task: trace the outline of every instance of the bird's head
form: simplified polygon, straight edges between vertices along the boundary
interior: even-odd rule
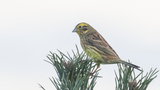
[[[94,31],[96,30],[93,28],[91,28],[93,27],[88,24],[83,22],[81,23],[79,23],[72,32],[75,32],[81,37],[85,36],[89,34]]]

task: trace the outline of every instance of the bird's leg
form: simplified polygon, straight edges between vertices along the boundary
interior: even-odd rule
[[[97,64],[97,68],[95,69],[93,73],[90,74],[92,79],[93,75],[97,70],[100,66],[100,64]]]

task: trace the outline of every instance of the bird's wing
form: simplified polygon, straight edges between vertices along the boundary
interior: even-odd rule
[[[107,42],[98,32],[95,32],[91,34],[88,36],[87,42],[92,46],[98,49],[99,50],[104,52],[105,54],[113,56],[117,58],[119,58],[119,57],[115,51],[113,49]]]

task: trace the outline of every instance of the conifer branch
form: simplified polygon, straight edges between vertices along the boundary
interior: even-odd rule
[[[91,58],[90,58],[83,52],[80,53],[77,46],[76,45],[77,52],[72,51],[73,55],[72,57],[68,52],[67,55],[58,50],[59,51],[59,55],[55,53],[49,52],[51,53],[47,55],[48,60],[44,60],[47,62],[51,64],[54,68],[57,74],[58,78],[53,77],[49,78],[50,80],[57,90],[93,90],[96,84],[96,82],[98,75],[98,69],[97,71],[92,78],[90,78],[90,74],[93,72],[96,67],[96,65],[93,65],[93,62]],[[142,74],[144,73],[143,71],[136,75],[134,70],[132,67],[124,65],[118,64],[118,73],[115,72],[115,83],[116,85],[115,90],[146,90],[148,86],[151,82],[153,80],[158,76],[156,75],[159,71],[156,69],[152,69],[145,75]],[[45,90],[44,87],[39,84],[40,87],[44,90]]]
[[[58,76],[58,78],[53,78],[55,77],[49,78],[50,80],[53,84],[57,90],[93,90],[94,86],[96,85],[96,81],[98,73],[96,73],[91,79],[90,77],[90,73],[95,69],[96,65],[93,65],[92,59],[88,57],[84,52],[80,53],[77,47],[77,52],[72,51],[73,53],[73,57],[67,53],[69,55],[66,55],[60,51],[58,50],[60,55],[59,55],[55,53],[50,52],[50,54],[46,56],[49,60],[48,63],[52,64]]]
[[[135,73],[134,69],[128,66],[124,65],[122,65],[118,64],[118,68],[119,70],[118,75],[115,71],[116,78],[115,79],[116,86],[116,90],[146,90],[151,81],[157,77],[157,75],[156,75],[159,71],[156,69],[153,70],[152,68],[147,74],[143,76],[144,71],[143,73],[143,71],[141,72],[137,75],[135,75]]]

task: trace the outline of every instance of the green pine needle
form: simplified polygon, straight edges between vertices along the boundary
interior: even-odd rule
[[[96,66],[95,63],[93,66],[93,62],[92,59],[87,56],[84,52],[79,52],[78,48],[76,45],[77,52],[75,52],[72,50],[73,55],[72,57],[69,53],[65,54],[58,50],[59,52],[59,54],[54,53],[50,52],[51,53],[47,55],[48,60],[44,60],[47,62],[51,64],[54,68],[57,74],[58,78],[53,77],[49,78],[50,80],[57,90],[93,90],[96,84],[96,81],[98,77],[99,77],[97,72],[101,69],[97,70],[97,71],[93,77],[91,78],[90,74],[95,70]],[[142,74],[144,73],[143,71],[136,75],[134,69],[130,67],[125,65],[117,64],[118,68],[118,75],[115,70],[115,83],[116,85],[115,90],[146,90],[148,86],[151,82],[153,80],[157,77],[157,73],[160,72],[156,69],[152,69],[145,75]],[[44,87],[43,87],[39,84],[40,87],[44,90],[45,90]]]
[[[60,55],[59,55],[55,53],[50,52],[50,54],[46,56],[49,60],[50,61],[44,60],[47,62],[53,65],[54,68],[57,74],[58,78],[53,78],[55,77],[49,78],[50,80],[57,90],[93,90],[94,86],[96,85],[96,81],[98,73],[96,73],[91,79],[90,77],[90,73],[93,72],[96,66],[97,65],[93,65],[92,59],[90,58],[83,52],[80,53],[76,45],[77,52],[72,51],[73,53],[73,58],[68,52],[67,55],[58,50]],[[41,88],[43,89],[42,86]]]
[[[152,70],[152,69],[145,75],[143,76],[144,71],[143,73],[143,71],[141,72],[136,76],[133,68],[129,67],[130,66],[122,65],[118,64],[119,73],[119,77],[118,75],[115,71],[116,79],[115,77],[116,86],[116,90],[146,90],[151,81],[157,77],[158,70],[156,69]]]

